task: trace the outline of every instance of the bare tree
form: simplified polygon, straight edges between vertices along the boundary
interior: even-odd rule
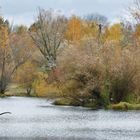
[[[44,57],[47,63],[46,62],[46,66],[45,64],[47,70],[51,70],[56,67],[56,63],[58,51],[62,44],[64,40],[64,33],[66,29],[66,25],[67,21],[65,17],[64,16],[55,14],[54,11],[50,10],[44,11],[46,10],[40,9],[39,8],[39,13],[36,22],[31,26],[30,31],[30,33],[31,37],[38,48]]]
[[[130,15],[131,15],[134,20],[135,18],[136,23],[138,23],[139,25],[140,21],[140,0],[134,0],[134,1],[133,5],[129,8]]]

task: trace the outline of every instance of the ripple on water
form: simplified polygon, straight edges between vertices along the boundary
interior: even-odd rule
[[[21,97],[11,97],[9,98],[0,99],[0,112],[7,111],[12,112],[12,115],[8,114],[0,117],[0,140],[26,140],[30,139],[37,140],[92,140],[140,140],[140,112],[138,111],[122,112],[116,111],[103,111],[105,110],[93,111],[85,108],[79,107],[63,107],[51,105],[52,101],[44,99],[33,98]]]

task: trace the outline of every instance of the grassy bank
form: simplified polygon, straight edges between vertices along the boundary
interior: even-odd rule
[[[93,109],[99,109],[99,107],[96,102],[92,102],[86,103],[82,105],[80,103],[75,100],[67,98],[60,98],[62,99],[57,99],[54,103],[54,105],[67,106],[81,106]],[[117,104],[112,104],[106,107],[103,107],[107,109],[118,110],[124,110],[122,111],[129,110],[140,110],[140,104],[132,104],[125,102],[121,102]]]
[[[108,109],[119,110],[140,110],[140,104],[132,104],[125,102],[119,102],[121,103],[109,105],[108,108]]]
[[[96,102],[91,102],[83,104],[80,102],[79,102],[76,100],[69,98],[63,98],[55,100],[53,104],[55,105],[66,106],[82,106],[88,108],[95,109],[99,109],[99,107]]]
[[[78,101],[68,98],[60,98],[62,99],[58,99],[54,101],[54,105],[67,106],[80,106],[80,103]]]

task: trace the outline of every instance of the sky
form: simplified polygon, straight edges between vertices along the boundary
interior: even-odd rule
[[[61,10],[63,14],[67,15],[65,16],[71,16],[69,15],[75,14],[79,16],[84,16],[88,14],[94,13],[98,13],[106,16],[110,22],[117,22],[124,12],[124,9],[126,9],[132,5],[133,0],[0,0],[1,11],[1,15],[8,19],[9,21],[14,23],[15,24],[24,24],[28,26],[32,24],[35,19],[35,18],[37,15],[37,10],[40,6],[40,8],[48,9]]]

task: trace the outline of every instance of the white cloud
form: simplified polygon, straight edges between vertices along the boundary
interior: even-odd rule
[[[75,15],[76,14],[76,10],[75,9],[71,9],[69,13],[70,17],[71,15]]]
[[[46,9],[50,9],[50,8],[58,10],[60,9],[64,15],[70,16],[72,14],[76,14],[80,16],[83,16],[90,13],[97,13],[102,14],[109,18],[110,21],[115,20],[117,16],[121,14],[121,10],[126,7],[130,5],[128,4],[134,0],[22,0],[24,1],[18,0],[0,0],[0,3],[2,8],[2,12],[10,21],[12,16],[13,20],[14,18],[14,23],[18,24],[25,23],[28,25],[31,24],[37,12],[36,12],[38,7],[40,7]]]

